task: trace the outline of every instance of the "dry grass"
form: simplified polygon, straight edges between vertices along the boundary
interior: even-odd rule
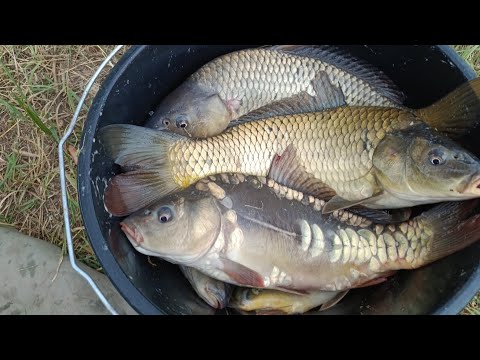
[[[480,45],[456,45],[454,47],[457,52],[472,66],[477,73],[477,75],[480,75]]]
[[[88,81],[113,46],[95,46],[0,46],[0,224],[8,224],[29,235],[49,241],[65,249],[65,245],[58,172],[57,144],[69,123],[78,101]],[[65,157],[73,235],[76,254],[80,260],[96,269],[101,269],[88,242],[81,219],[77,198],[75,157],[68,150]],[[469,46],[455,46],[456,50],[480,73],[480,44]],[[69,142],[70,149],[78,149],[83,122],[87,111],[83,111],[78,124]],[[464,311],[465,314],[480,314],[480,296],[477,296]],[[94,86],[86,104],[85,110],[89,108],[92,99],[98,88],[99,81]]]
[[[0,222],[12,225],[22,232],[51,242],[65,249],[63,221],[60,194],[57,148],[58,140],[66,130],[79,99],[88,81],[113,46],[0,46]],[[98,264],[84,232],[77,199],[76,184],[76,170],[74,157],[67,150],[66,155],[66,167],[74,244],[78,256],[82,261],[95,268],[100,268]],[[87,111],[83,111],[78,125],[69,142],[71,149],[76,149],[80,139],[83,122]],[[86,105],[87,109],[99,87],[97,83],[93,88]]]
[[[480,45],[462,45],[460,46],[454,46],[455,50],[475,69],[476,73],[480,76]],[[467,306],[462,313],[466,315],[480,315],[480,293],[478,293]]]

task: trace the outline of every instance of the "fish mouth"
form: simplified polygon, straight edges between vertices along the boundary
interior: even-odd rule
[[[139,231],[138,232],[136,227],[131,225],[129,226],[123,222],[120,223],[121,229],[124,232],[128,239],[134,247],[139,247],[140,245],[144,240],[142,235]]]
[[[470,183],[465,189],[463,192],[464,194],[471,195],[469,194],[473,195],[480,196],[480,175],[477,175],[473,177],[471,182]]]

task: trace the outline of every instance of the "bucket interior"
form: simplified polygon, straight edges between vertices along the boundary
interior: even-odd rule
[[[147,257],[135,251],[118,226],[121,219],[112,217],[106,211],[103,204],[103,194],[109,179],[120,170],[105,153],[95,136],[99,128],[112,124],[129,124],[144,125],[162,99],[204,64],[223,54],[244,48],[257,46],[164,45],[160,46],[135,46],[127,52],[107,77],[95,99],[84,129],[78,172],[78,184],[81,210],[88,237],[104,270],[125,299],[141,314],[214,314],[235,313],[231,310],[215,311],[198,298],[176,266],[158,259],[149,262]],[[320,314],[414,314],[455,313],[461,310],[480,287],[480,242],[471,247],[426,267],[413,271],[401,271],[387,282],[368,288],[352,290],[338,305]],[[405,105],[414,109],[429,105],[475,75],[448,48],[436,46],[340,46],[353,55],[374,65],[392,79],[406,95]],[[463,145],[480,156],[480,145],[474,141],[480,129],[464,139]]]

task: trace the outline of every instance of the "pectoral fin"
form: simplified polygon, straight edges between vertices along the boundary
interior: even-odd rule
[[[276,101],[264,106],[245,115],[238,119],[231,122],[229,127],[237,126],[244,123],[279,116],[298,114],[305,113],[319,112],[324,110],[347,105],[344,95],[340,87],[336,86],[331,83],[327,73],[320,71],[311,82],[315,95],[311,95],[305,91],[291,97]]]
[[[339,86],[332,84],[328,75],[324,72],[319,72],[315,78],[312,82],[313,88],[316,94],[313,98],[317,108],[330,109],[347,105],[343,92]]]
[[[378,277],[365,282],[355,287],[356,288],[363,288],[380,284],[388,280],[388,278],[396,274],[396,271],[390,271],[383,273]]]
[[[340,302],[348,293],[351,290],[347,290],[337,294],[335,297],[323,304],[322,305],[319,309],[320,311],[324,311],[334,306]]]
[[[328,201],[322,211],[323,214],[327,214],[331,213],[335,211],[341,210],[356,206],[361,205],[370,201],[374,198],[381,195],[381,192],[376,192],[373,196],[366,198],[358,200],[352,200],[354,201],[347,200],[337,195]]]
[[[409,220],[412,212],[411,209],[397,209],[388,211],[375,209],[371,209],[363,207],[351,207],[348,211],[360,216],[364,217],[378,224],[382,224],[386,225],[390,224],[399,223]]]
[[[237,284],[243,286],[259,288],[265,287],[263,278],[260,274],[248,268],[243,265],[231,260],[222,257],[223,271]]]
[[[289,145],[283,152],[281,155],[276,155],[273,160],[269,174],[269,177],[280,184],[316,197],[319,199],[326,199],[335,196],[336,192],[327,185],[307,172],[304,166],[301,164],[296,155],[296,151],[293,145]]]
[[[286,287],[281,286],[277,286],[276,288],[281,291],[292,294],[297,295],[302,295],[300,296],[308,295],[309,293],[308,291],[304,290],[293,289]]]

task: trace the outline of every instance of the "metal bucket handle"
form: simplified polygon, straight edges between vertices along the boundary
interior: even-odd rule
[[[73,245],[69,215],[65,172],[63,147],[69,137],[73,131],[78,119],[79,114],[81,110],[85,100],[89,93],[92,86],[102,71],[105,67],[123,46],[124,45],[118,45],[106,58],[89,81],[78,104],[69,126],[66,132],[60,141],[58,148],[59,164],[63,211],[68,252],[70,262],[73,269],[88,282],[100,300],[112,315],[119,315],[103,294],[92,278],[76,264],[76,260]]]

